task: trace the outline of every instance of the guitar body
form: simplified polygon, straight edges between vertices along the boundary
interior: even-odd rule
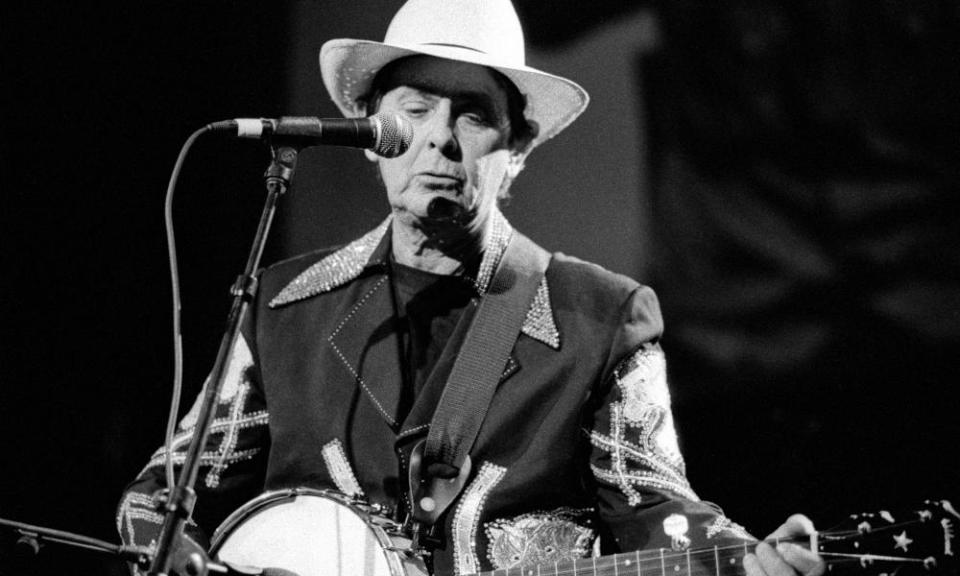
[[[398,524],[379,515],[376,508],[331,491],[300,488],[265,493],[234,512],[215,532],[210,555],[238,568],[244,566],[263,570],[249,573],[305,576],[430,576],[420,556],[411,553],[411,539],[402,533]],[[818,551],[834,575],[841,572],[861,576],[958,576],[956,526],[960,524],[960,513],[946,501],[925,501],[921,507],[894,515],[886,511],[849,516],[848,527],[803,537],[792,541]],[[477,576],[744,576],[743,557],[755,547],[752,541],[742,541],[694,550],[658,549],[556,562],[541,566],[516,566],[501,570],[481,572]]]
[[[265,493],[234,512],[215,532],[210,552],[212,556],[234,565],[287,570],[301,576],[427,576],[428,572],[420,557],[406,553],[410,547],[410,539],[401,534],[396,523],[378,516],[372,508],[340,494],[321,490],[299,488]]]

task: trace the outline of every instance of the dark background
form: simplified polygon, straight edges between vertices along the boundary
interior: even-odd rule
[[[678,428],[694,488],[758,535],[770,531],[790,512],[805,511],[825,527],[852,511],[907,506],[928,497],[959,497],[960,271],[958,232],[960,32],[958,9],[949,2],[735,2],[704,9],[696,3],[530,2],[518,4],[539,66],[580,79],[564,62],[611,62],[606,46],[638,38],[620,53],[629,94],[590,83],[595,105],[573,129],[534,154],[506,215],[544,245],[588,258],[651,284],[662,298]],[[290,114],[335,115],[315,71],[316,47],[331,36],[379,38],[398,2],[330,7],[311,2],[245,3],[109,3],[81,6],[8,2],[3,5],[2,253],[2,391],[0,395],[0,516],[115,541],[114,510],[118,495],[162,439],[172,374],[169,289],[162,215],[163,192],[181,143],[196,127],[223,118]],[[182,176],[175,210],[183,280],[186,403],[192,399],[212,362],[228,306],[227,289],[244,262],[263,198],[260,179],[268,157],[259,144],[208,138],[195,145]],[[386,212],[371,171],[357,153],[310,150],[279,218],[266,262],[321,244],[344,241],[366,229]],[[12,559],[7,533],[0,535],[0,574],[120,574],[122,567],[93,553],[51,546],[29,563]],[[563,168],[593,174],[637,172],[636,188],[595,181],[564,196],[536,186]],[[628,200],[608,202],[608,192],[630,199],[635,226],[609,220]],[[605,120],[629,127],[624,138],[610,138]],[[610,113],[619,104],[632,115]]]

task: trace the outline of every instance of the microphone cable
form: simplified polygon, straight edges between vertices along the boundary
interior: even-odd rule
[[[167,186],[164,209],[164,215],[171,285],[172,307],[172,327],[174,351],[174,370],[171,400],[165,432],[164,444],[165,456],[165,472],[167,491],[172,490],[176,483],[173,460],[173,443],[182,394],[183,360],[181,325],[181,302],[178,267],[172,207],[176,185],[187,154],[196,140],[206,132],[214,130],[213,124],[208,124],[190,135],[184,143],[177,158]]]

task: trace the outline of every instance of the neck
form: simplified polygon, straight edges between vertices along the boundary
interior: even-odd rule
[[[400,264],[436,274],[454,275],[462,273],[468,263],[476,260],[482,252],[486,233],[486,225],[477,231],[467,230],[459,226],[454,228],[424,226],[421,222],[411,222],[401,214],[397,214],[392,229],[392,249],[395,260]]]

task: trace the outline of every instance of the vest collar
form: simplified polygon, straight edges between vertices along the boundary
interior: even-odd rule
[[[270,308],[276,308],[328,292],[357,278],[367,269],[373,267],[383,267],[387,262],[389,246],[389,229],[393,218],[392,214],[374,229],[312,265],[286,285],[268,304]],[[499,210],[495,210],[492,216],[492,228],[485,247],[475,283],[478,295],[485,294],[513,233],[513,228]],[[546,277],[541,282],[521,329],[523,333],[555,349],[560,347],[559,333],[554,320]]]

